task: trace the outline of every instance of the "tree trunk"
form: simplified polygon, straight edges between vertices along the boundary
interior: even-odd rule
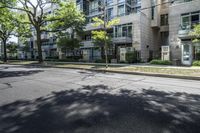
[[[4,53],[4,57],[3,61],[6,62],[7,62],[7,51],[6,44],[6,40],[3,40]]]
[[[37,41],[38,53],[38,57],[39,63],[43,63],[42,49],[41,46],[41,32],[39,28],[37,30]]]
[[[108,68],[108,60],[107,47],[108,49],[107,42],[107,38],[106,40],[107,36],[107,30],[106,26],[107,22],[107,17],[106,19],[107,14],[106,5],[104,5],[104,10],[103,8],[104,14],[104,30],[105,34],[104,39],[104,47],[105,53],[105,57],[106,63],[105,61],[106,65],[106,68]]]
[[[105,44],[105,50],[104,48],[105,52],[105,58],[106,64],[106,68],[108,68],[108,59],[107,46],[106,41]]]

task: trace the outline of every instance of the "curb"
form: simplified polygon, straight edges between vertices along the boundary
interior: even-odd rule
[[[135,72],[120,71],[106,70],[90,69],[86,68],[82,68],[66,67],[58,67],[51,65],[45,65],[37,64],[33,64],[31,65],[24,65],[27,66],[42,67],[48,68],[52,68],[67,69],[83,70],[84,70],[96,72],[106,73],[107,72],[112,73],[125,74],[134,75],[149,76],[156,77],[171,78],[179,79],[194,80],[200,81],[200,77],[187,76],[175,75],[161,74],[155,73],[151,73]],[[18,64],[9,64],[12,65],[20,65]]]
[[[195,80],[200,81],[200,77],[187,76],[175,75],[159,74],[150,73],[136,72],[131,72],[121,71],[105,70],[90,69],[86,68],[80,68],[66,67],[68,68],[64,67],[60,67],[48,66],[49,67],[55,68],[68,69],[83,70],[98,72],[106,73],[107,72],[112,73],[125,74],[134,75],[149,76],[156,77],[171,78],[182,79],[191,80]]]

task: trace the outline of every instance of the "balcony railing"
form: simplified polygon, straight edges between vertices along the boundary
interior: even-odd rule
[[[132,34],[129,32],[123,31],[125,32],[119,32],[115,33],[115,36],[113,36],[114,38],[123,37],[132,37]]]
[[[179,28],[178,34],[180,38],[184,37],[182,38],[186,37],[190,37],[190,34],[193,30],[195,25],[200,24],[200,22],[196,22],[191,24],[185,25],[180,25]]]
[[[120,32],[116,33],[113,37],[112,41],[117,44],[118,43],[131,43],[132,41],[132,34],[127,32]]]
[[[184,3],[193,1],[195,0],[175,0],[173,4]]]

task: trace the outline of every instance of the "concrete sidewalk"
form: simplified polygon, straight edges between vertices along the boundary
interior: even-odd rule
[[[188,66],[180,66],[164,65],[155,65],[148,63],[136,63],[132,64],[118,63],[109,63],[109,66],[129,67],[133,66],[136,67],[148,67],[163,68],[169,68],[184,69],[200,69],[200,67]],[[78,64],[83,65],[95,65],[104,66],[107,64],[103,63],[97,63],[81,62],[56,62],[46,61],[46,63],[52,63],[67,64],[71,64],[80,65]]]
[[[109,68],[105,68],[105,63],[92,63],[72,62],[44,62],[44,64],[30,63],[30,64],[22,62],[21,61],[22,65],[28,66],[32,66],[39,67],[37,66],[44,67],[64,68],[71,69],[79,69],[92,71],[101,72],[119,73],[123,74],[142,75],[147,76],[162,77],[173,78],[184,79],[195,80],[199,80],[200,82],[200,67],[195,67],[177,66],[173,66],[157,65],[153,65],[145,63],[135,64],[109,64],[110,67]],[[20,63],[12,63],[12,65],[20,65]]]
[[[105,64],[103,63],[86,63],[62,62],[55,62],[52,64],[49,62],[47,62],[46,66],[54,67],[59,68],[79,69],[86,70],[87,70],[99,72],[108,72],[113,73],[130,74],[137,75],[152,76],[159,77],[176,78],[180,79],[199,80],[200,82],[200,67],[194,67],[174,66],[155,65],[145,64],[109,64],[110,67],[108,68],[104,68]],[[58,64],[60,65],[55,65]]]

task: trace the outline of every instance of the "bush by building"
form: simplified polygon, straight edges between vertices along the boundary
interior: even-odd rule
[[[200,52],[198,53],[196,53],[196,59],[199,60],[200,60]]]
[[[96,62],[94,63],[105,63],[105,59],[98,59],[94,61]]]
[[[151,64],[158,65],[172,65],[172,62],[171,61],[163,60],[153,60],[149,63]]]
[[[194,61],[192,65],[195,66],[200,66],[200,61]]]
[[[135,52],[127,52],[126,55],[126,61],[129,63],[134,63],[138,62],[137,57],[137,53]]]

